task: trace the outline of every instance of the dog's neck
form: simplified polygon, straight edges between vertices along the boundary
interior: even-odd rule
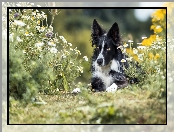
[[[108,75],[111,69],[112,64],[113,60],[111,61],[110,62],[108,65],[104,66],[101,67],[101,71],[106,75]]]
[[[112,70],[116,71],[117,72],[121,72],[120,69],[120,65],[118,61],[114,59],[112,60],[111,60],[109,64],[105,66],[100,67],[100,66],[97,65],[95,68],[97,69],[95,70],[103,73],[103,74],[108,75],[110,74],[108,73]]]

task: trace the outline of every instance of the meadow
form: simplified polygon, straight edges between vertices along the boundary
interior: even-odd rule
[[[81,51],[76,47],[72,47],[73,43],[69,43],[65,36],[60,35],[54,31],[53,23],[55,17],[59,17],[59,10],[55,9],[50,10],[50,14],[52,15],[52,23],[44,25],[43,23],[47,22],[47,15],[45,12],[34,9],[9,9],[9,44],[8,46],[9,52],[9,124],[166,124],[166,106],[167,100],[166,93],[166,9],[158,9],[152,15],[152,24],[150,28],[154,33],[148,37],[142,38],[142,42],[138,43],[136,48],[132,48],[133,41],[124,42],[122,47],[124,52],[129,56],[126,61],[138,63],[143,70],[144,74],[138,73],[133,65],[126,71],[129,76],[139,78],[140,83],[130,85],[125,88],[112,93],[107,92],[93,93],[88,83],[84,82],[77,82],[76,79],[80,77],[84,70],[83,64],[90,64],[90,56],[81,56]],[[81,89],[81,92],[77,94],[72,94],[71,91],[77,87]]]

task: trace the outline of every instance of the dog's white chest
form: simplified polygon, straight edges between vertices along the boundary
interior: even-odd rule
[[[108,65],[103,67],[98,66],[97,62],[94,62],[93,65],[95,69],[95,70],[92,74],[93,77],[96,77],[101,79],[105,86],[105,90],[107,88],[112,84],[113,84],[113,80],[114,80],[109,74],[110,71],[113,70],[117,72],[120,72],[120,66],[118,61],[114,60]]]
[[[96,71],[93,73],[93,77],[97,77],[101,79],[105,86],[105,89],[110,86],[113,82],[113,78],[108,74],[98,71]]]

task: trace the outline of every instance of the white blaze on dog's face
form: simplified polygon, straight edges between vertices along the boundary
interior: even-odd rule
[[[112,39],[110,39],[105,35],[104,35],[100,38],[98,46],[97,45],[96,50],[97,58],[95,63],[97,63],[97,65],[101,67],[106,66],[111,63],[111,62],[114,58],[116,55],[116,50],[114,45],[113,44]]]
[[[94,52],[95,56],[95,63],[99,66],[101,67],[106,66],[111,63],[112,59],[113,60],[117,53],[115,52],[117,52],[116,48],[120,45],[119,42],[120,42],[119,31],[118,24],[116,23],[114,23],[108,32],[107,34],[100,26],[97,22],[98,21],[94,20],[92,28],[92,45],[95,45],[96,47]]]

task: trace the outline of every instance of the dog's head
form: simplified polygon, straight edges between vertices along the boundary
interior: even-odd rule
[[[108,32],[105,32],[98,23],[95,19],[94,19],[92,27],[92,35],[91,33],[92,41],[92,46],[95,46],[95,50],[94,50],[96,58],[95,58],[98,65],[99,66],[104,66],[108,65],[111,61],[116,56],[117,52],[117,47],[120,46],[120,41],[119,28],[117,23],[115,22],[109,30]]]

